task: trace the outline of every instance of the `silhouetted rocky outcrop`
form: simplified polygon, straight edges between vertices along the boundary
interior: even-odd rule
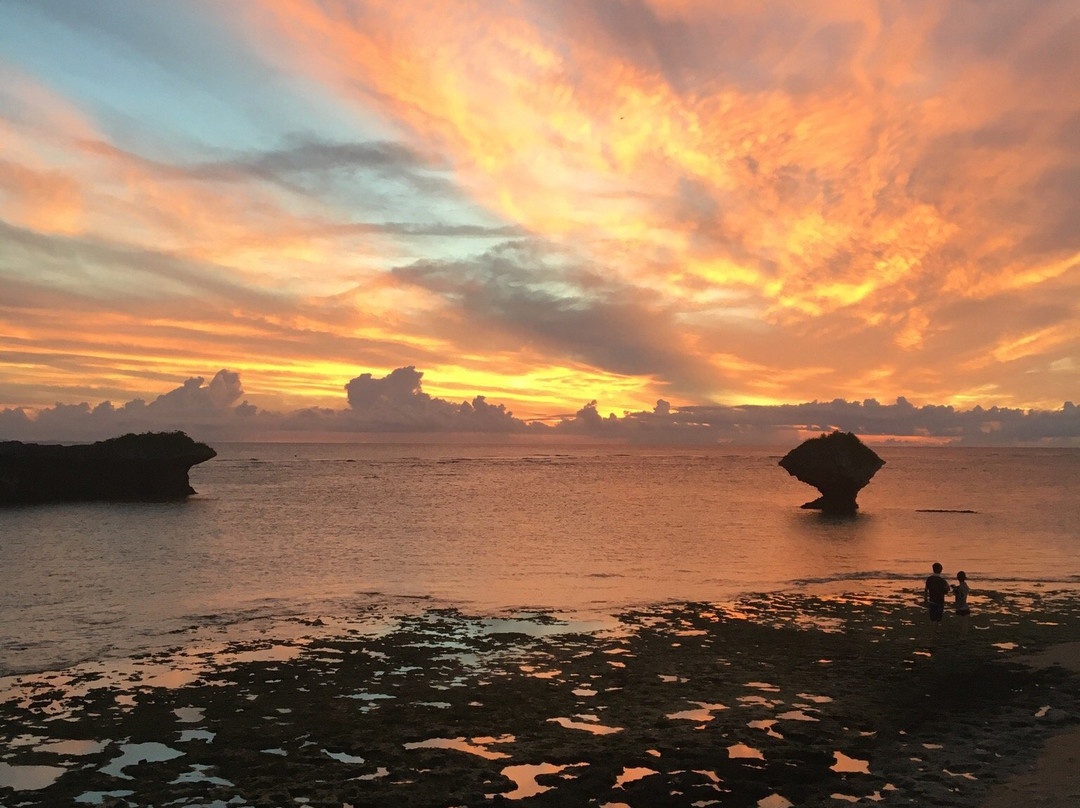
[[[802,508],[817,509],[830,514],[853,514],[857,510],[856,495],[871,479],[884,462],[875,452],[863,444],[854,434],[836,431],[806,441],[786,454],[779,462],[780,466],[801,481],[817,488],[821,495],[818,499],[805,503]]]
[[[28,444],[17,441],[0,442],[0,505],[13,505],[96,500],[129,501],[166,501],[183,499],[195,492],[189,483],[188,472],[191,467],[215,456],[216,452],[205,444],[196,442],[182,432],[130,434],[86,445],[52,445]]]

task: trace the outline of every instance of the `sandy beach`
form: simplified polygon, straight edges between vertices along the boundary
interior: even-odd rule
[[[984,808],[1011,808],[1019,804],[1036,808],[1072,808],[1080,803],[1080,731],[1073,731],[1050,738],[1033,767],[1004,784],[994,786]]]
[[[951,620],[932,634],[913,591],[767,593],[730,603],[680,603],[630,610],[600,624],[577,624],[556,614],[490,618],[439,609],[403,617],[373,615],[369,625],[335,636],[311,625],[308,638],[289,643],[253,643],[212,650],[179,648],[114,665],[91,664],[62,673],[9,678],[2,683],[0,797],[3,805],[40,806],[65,804],[263,806],[469,806],[517,803],[539,806],[834,806],[848,803],[917,806],[1075,805],[1080,677],[1074,676],[1080,644],[1080,601],[1073,592],[980,592],[979,610],[966,633]]]
[[[1080,804],[1080,730],[1072,729],[1048,739],[1040,755],[1030,768],[1007,782],[993,787],[984,808],[1012,808],[1020,802],[1034,808],[1070,808]],[[1053,646],[1022,659],[1024,663],[1036,668],[1060,668],[1076,676],[1080,675],[1080,641]],[[1075,723],[1075,716],[1060,715],[1059,720]]]

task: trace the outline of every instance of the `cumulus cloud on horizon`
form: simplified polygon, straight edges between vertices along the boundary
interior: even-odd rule
[[[771,406],[754,405],[734,406],[705,405],[676,407],[661,399],[652,410],[603,415],[596,400],[573,412],[531,422],[516,417],[502,404],[492,404],[482,395],[456,403],[422,392],[422,372],[408,365],[381,377],[364,372],[345,384],[345,406],[340,409],[316,407],[280,412],[259,409],[245,401],[239,372],[222,369],[209,382],[198,376],[148,402],[138,398],[116,406],[112,402],[68,404],[59,403],[32,413],[22,408],[0,409],[0,440],[76,441],[97,440],[128,432],[184,430],[198,439],[223,441],[328,439],[351,440],[380,435],[408,435],[412,439],[435,441],[446,435],[513,436],[543,440],[592,439],[656,445],[784,445],[810,432],[850,431],[869,439],[892,439],[973,445],[1080,446],[1080,407],[1066,401],[1060,410],[1025,410],[994,407],[959,410],[951,406],[916,406],[902,397],[886,405],[875,400],[814,402]]]

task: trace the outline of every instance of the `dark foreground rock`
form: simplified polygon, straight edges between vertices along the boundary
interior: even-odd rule
[[[801,507],[841,515],[854,514],[858,507],[855,497],[885,463],[875,452],[863,444],[854,434],[836,431],[806,441],[786,454],[779,463],[789,474],[818,489],[821,495],[818,499],[806,503]]]
[[[52,445],[28,444],[17,441],[0,442],[0,505],[16,505],[95,500],[124,501],[166,501],[183,499],[196,492],[189,484],[188,472],[191,467],[215,456],[216,452],[207,445],[195,441],[182,432],[131,434],[86,445]]]
[[[734,604],[673,604],[625,612],[611,629],[592,634],[555,621],[485,620],[442,609],[404,618],[378,629],[288,646],[244,647],[144,657],[126,665],[131,681],[118,687],[101,668],[0,680],[0,804],[29,808],[79,804],[342,808],[479,806],[681,808],[715,805],[733,808],[816,808],[854,803],[892,808],[980,807],[989,789],[1029,765],[1048,736],[1074,726],[1080,706],[1080,680],[1059,669],[1026,669],[1015,657],[1080,637],[1080,601],[1066,592],[980,592],[969,632],[948,620],[933,634],[914,590],[883,595],[752,595]],[[1059,725],[1044,719],[1053,708],[1065,716]]]

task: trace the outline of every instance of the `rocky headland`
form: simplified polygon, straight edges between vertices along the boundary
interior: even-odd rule
[[[91,501],[170,501],[183,499],[195,493],[189,482],[188,473],[191,467],[216,456],[216,452],[205,444],[197,442],[182,432],[130,434],[90,444],[76,445],[29,444],[16,441],[0,442],[0,506],[29,505],[56,502]]]

